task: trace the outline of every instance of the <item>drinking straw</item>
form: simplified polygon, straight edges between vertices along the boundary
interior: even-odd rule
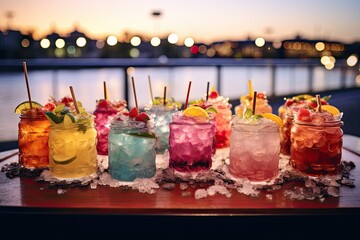
[[[132,77],[132,83],[134,96],[135,104],[135,105],[138,110],[138,105],[136,91],[134,79],[134,77]]]
[[[76,108],[76,113],[79,114],[80,112],[78,107],[77,102],[74,91],[72,86],[68,87],[70,88],[70,91],[74,102],[75,110]]]
[[[186,101],[184,106],[184,110],[187,108],[188,104],[189,95],[191,86],[191,81],[189,81],[188,89],[187,92]]]
[[[248,85],[249,95],[253,97],[253,90],[252,81],[250,80],[248,80]]]
[[[32,108],[32,102],[31,97],[29,84],[28,77],[27,67],[26,62],[23,62],[23,66],[25,77],[27,89],[28,96],[30,107],[31,110]]]
[[[108,95],[107,90],[106,81],[103,82],[104,94],[104,99],[107,100],[108,100]]]
[[[316,112],[322,112],[321,103],[321,99],[319,94],[316,95],[317,103],[317,107]]]
[[[252,108],[253,112],[253,115],[255,115],[256,101],[257,91],[254,91],[253,94],[253,104]]]
[[[163,103],[165,107],[166,104],[166,86],[164,86],[164,100]]]
[[[152,103],[154,103],[154,101],[152,89],[150,75],[148,75],[148,79],[150,94]]]
[[[210,82],[208,80],[207,84],[206,97],[206,101],[208,101],[209,93],[209,86]]]

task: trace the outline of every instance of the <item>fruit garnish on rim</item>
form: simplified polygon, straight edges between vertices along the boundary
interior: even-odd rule
[[[23,110],[24,111],[29,110],[30,108],[30,103],[29,101],[25,101],[21,103],[15,107],[14,113],[19,114],[21,114]],[[41,108],[44,107],[40,104],[36,102],[32,101],[32,107],[35,108]]]
[[[334,106],[330,105],[323,105],[321,106],[322,110],[324,110],[330,113],[334,116],[339,115],[341,113],[339,109]]]
[[[283,122],[280,117],[274,114],[270,113],[265,113],[261,114],[262,116],[263,117],[271,120],[275,122],[280,126],[278,127],[282,127],[283,126]]]
[[[208,112],[204,109],[198,106],[190,106],[184,110],[183,113],[184,116],[193,117],[198,117],[209,118],[209,116]]]

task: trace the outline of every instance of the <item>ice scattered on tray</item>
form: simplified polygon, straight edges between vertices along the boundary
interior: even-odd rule
[[[136,179],[132,182],[124,182],[113,179],[107,171],[108,165],[108,158],[105,156],[98,156],[98,172],[89,177],[85,177],[80,179],[59,179],[52,177],[48,169],[29,170],[21,167],[19,163],[13,163],[5,164],[0,170],[5,173],[8,178],[21,177],[33,177],[37,181],[49,183],[48,187],[52,189],[57,189],[57,194],[65,194],[67,188],[83,188],[97,189],[99,185],[109,186],[110,187],[136,190],[142,193],[154,194],[158,189],[173,191],[178,184],[182,197],[192,197],[199,199],[213,196],[219,194],[229,198],[236,192],[253,197],[258,197],[261,192],[265,192],[266,200],[271,201],[273,198],[271,192],[276,191],[281,189],[285,183],[294,183],[294,186],[284,188],[283,194],[286,198],[300,200],[312,200],[317,199],[322,202],[327,197],[340,197],[340,187],[345,186],[353,188],[355,179],[351,174],[351,170],[355,167],[355,163],[342,160],[341,165],[341,172],[337,175],[327,175],[315,177],[305,175],[289,166],[289,156],[280,155],[279,164],[279,175],[274,179],[270,181],[258,182],[252,182],[247,179],[241,179],[233,177],[229,171],[229,148],[217,149],[210,171],[191,173],[184,173],[168,168],[169,155],[167,150],[164,154],[157,154],[156,158],[157,172],[153,178],[140,179]],[[193,195],[193,189],[197,189]]]

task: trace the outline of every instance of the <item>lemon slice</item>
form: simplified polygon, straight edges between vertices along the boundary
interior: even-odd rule
[[[30,109],[30,102],[28,101],[26,101],[21,103],[15,108],[14,112],[17,114],[21,114],[22,110],[29,109]],[[44,107],[40,104],[36,102],[32,101],[32,107],[35,108],[41,108]]]
[[[213,113],[218,114],[218,112],[216,108],[212,106],[209,107],[204,110],[209,113]]]
[[[270,113],[264,113],[260,115],[262,115],[262,116],[275,122],[280,126],[278,127],[282,127],[283,126],[283,122],[282,122],[281,118],[274,114]]]
[[[331,105],[321,105],[321,109],[326,111],[330,113],[334,116],[339,115],[340,113],[339,109]]]
[[[183,111],[183,115],[185,116],[198,117],[203,117],[208,118],[209,116],[207,112],[203,108],[196,106],[191,106],[187,108]]]
[[[295,96],[295,98],[308,100],[314,98],[312,95],[306,94],[303,94]]]

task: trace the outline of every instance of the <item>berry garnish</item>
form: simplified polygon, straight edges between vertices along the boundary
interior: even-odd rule
[[[299,119],[297,120],[304,121],[310,121],[311,119],[311,115],[310,110],[304,108],[300,108],[298,112],[297,118]]]
[[[137,108],[135,107],[134,107],[130,110],[129,115],[130,118],[135,118],[139,113]]]
[[[50,112],[54,111],[56,107],[57,106],[53,103],[48,102],[50,103],[45,104],[44,108],[43,106],[44,112],[50,111],[48,112]]]
[[[137,121],[145,122],[149,120],[150,118],[147,113],[143,112],[142,112],[136,116],[135,119]]]

